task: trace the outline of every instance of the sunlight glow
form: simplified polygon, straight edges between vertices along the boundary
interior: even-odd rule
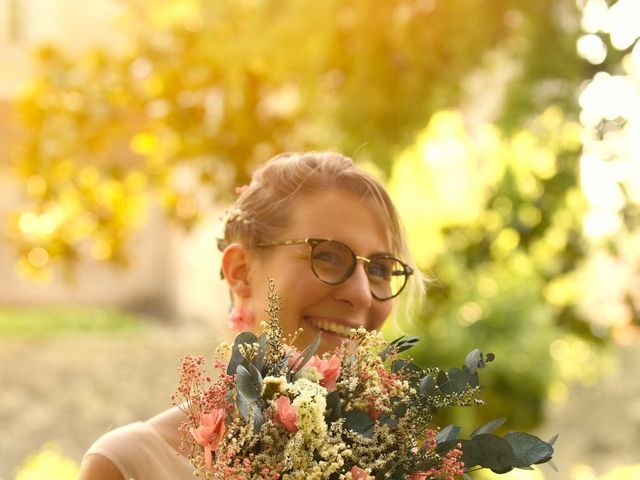
[[[595,75],[593,79],[582,92],[579,98],[579,103],[583,110],[596,115],[603,119],[613,120],[619,117],[624,118],[630,118],[635,115],[640,111],[640,98],[637,94],[637,89],[634,83],[629,77],[617,75],[613,76],[605,72],[600,72]]]
[[[606,0],[588,0],[582,10],[582,20],[581,24],[584,31],[588,33],[596,33],[604,29],[608,11]]]
[[[624,50],[633,45],[636,40],[640,37],[640,2],[637,0],[620,0],[610,7],[607,18],[608,28],[611,38],[612,45],[619,50]]]
[[[578,98],[581,107],[580,120],[583,126],[583,156],[581,160],[582,187],[590,207],[584,219],[584,231],[590,238],[601,239],[618,233],[625,228],[621,213],[626,201],[640,205],[640,41],[640,2],[636,0],[619,0],[609,7],[604,0],[587,0],[582,7],[582,27],[586,34],[579,38],[576,45],[579,54],[593,64],[599,64],[606,60],[607,53],[606,44],[598,34],[609,34],[612,47],[620,51],[634,48],[622,58],[622,73],[614,76],[606,72],[598,72],[586,85]]]
[[[594,34],[588,34],[579,38],[577,42],[577,48],[580,56],[588,61],[592,64],[597,65],[603,63],[607,55],[607,50],[606,46],[600,37]]]

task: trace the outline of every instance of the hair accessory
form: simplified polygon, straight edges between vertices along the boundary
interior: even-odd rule
[[[255,316],[252,310],[248,307],[244,305],[233,305],[230,311],[227,321],[229,327],[233,332],[252,331],[255,326]]]

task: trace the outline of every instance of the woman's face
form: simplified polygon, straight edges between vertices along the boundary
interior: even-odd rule
[[[302,245],[274,246],[251,251],[248,279],[250,287],[249,303],[258,321],[266,319],[268,285],[266,280],[271,277],[275,282],[276,292],[281,300],[280,323],[286,336],[300,328],[304,329],[295,343],[299,349],[306,347],[322,329],[322,340],[318,352],[324,352],[339,346],[345,337],[338,332],[345,327],[352,328],[364,327],[370,330],[379,330],[390,313],[395,300],[381,301],[373,298],[363,264],[359,260],[352,275],[342,283],[335,285],[325,284],[316,277],[310,267],[309,258],[310,246]],[[374,204],[346,191],[335,190],[302,196],[294,201],[289,226],[274,241],[311,238],[336,240],[347,244],[357,256],[368,257],[378,254],[391,254],[391,242],[388,233]]]

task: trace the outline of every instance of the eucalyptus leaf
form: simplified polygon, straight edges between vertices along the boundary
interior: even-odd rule
[[[258,337],[254,333],[250,332],[242,332],[236,336],[233,344],[231,357],[228,364],[227,369],[227,375],[234,375],[239,364],[247,363],[244,357],[240,352],[238,346],[242,344],[251,345],[254,343],[258,342]]]
[[[326,403],[327,413],[325,418],[327,422],[331,423],[337,421],[342,416],[341,407],[341,399],[339,393],[336,391],[332,391],[327,395],[326,399]]]
[[[436,384],[439,389],[445,394],[449,394],[453,393],[453,387],[450,382],[447,374],[444,370],[440,370],[436,378]]]
[[[392,400],[392,407],[393,415],[397,417],[398,418],[402,418],[405,416],[408,409],[408,405],[405,403],[398,400],[397,402],[393,402],[393,398]]]
[[[375,423],[365,412],[357,411],[349,411],[343,413],[343,418],[345,418],[345,427],[368,438],[372,436]]]
[[[241,415],[245,420],[248,420],[251,406],[256,403],[256,401],[252,401],[248,399],[243,395],[239,391],[236,400],[236,404]]]
[[[492,433],[506,422],[506,417],[500,417],[489,422],[476,429],[471,435],[471,439],[472,438],[477,435],[482,434]]]
[[[450,441],[456,440],[459,433],[461,429],[461,427],[454,425],[448,425],[439,431],[436,436],[436,443],[439,444]]]
[[[511,432],[503,437],[512,447],[515,457],[514,466],[519,468],[529,466],[535,464],[548,462],[551,458],[553,454],[553,447],[548,443],[533,435],[523,432]]]
[[[391,367],[392,373],[397,373],[401,371],[407,373],[412,377],[418,377],[424,373],[424,370],[413,363],[407,360],[403,359],[397,359],[392,362]]]
[[[469,440],[474,449],[478,449],[481,458],[477,465],[490,469],[495,473],[505,473],[513,469],[514,463],[516,459],[512,448],[509,442],[498,436],[491,434],[479,434]]]
[[[238,395],[236,402],[238,410],[243,418],[247,421],[252,421],[253,425],[253,431],[256,432],[261,428],[265,421],[264,417],[260,409],[257,401],[251,401],[247,399],[242,395]]]
[[[437,444],[436,451],[439,455],[443,455],[449,451],[455,449],[460,445],[460,449],[462,452],[462,456],[460,459],[464,464],[465,468],[470,468],[474,466],[479,465],[482,460],[482,452],[480,447],[465,439],[458,439],[454,438]]]
[[[472,373],[465,371],[465,372],[467,376],[467,380],[468,384],[472,387],[478,387],[479,385],[479,378],[478,373],[477,371]]]
[[[262,378],[260,373],[255,366],[250,364],[248,369],[242,365],[238,365],[236,372],[236,377],[238,394],[251,402],[255,401],[259,398],[262,388]]]
[[[466,355],[465,360],[465,366],[471,373],[475,373],[475,372],[482,357],[482,352],[478,349],[474,349]]]
[[[467,375],[462,369],[454,367],[448,370],[447,375],[449,377],[451,392],[462,393],[467,389],[468,382],[467,381]]]
[[[428,374],[420,380],[419,391],[423,396],[427,397],[431,395],[435,392],[435,382],[432,374]]]
[[[266,357],[268,348],[268,340],[266,334],[262,333],[258,338],[259,349],[257,356],[253,359],[251,363],[262,373],[265,366]]]

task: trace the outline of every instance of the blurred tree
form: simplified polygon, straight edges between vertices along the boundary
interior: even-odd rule
[[[498,359],[484,374],[488,407],[471,412],[480,418],[456,420],[477,425],[505,414],[514,424],[530,427],[540,422],[544,402],[554,387],[562,388],[557,382],[595,377],[599,369],[591,362],[598,354],[592,347],[595,338],[582,314],[574,309],[577,302],[577,276],[589,246],[582,234],[582,217],[587,204],[578,185],[580,142],[580,125],[565,119],[559,107],[551,107],[523,128],[508,137],[489,125],[471,135],[464,126],[461,115],[451,112],[439,112],[393,166],[390,189],[407,223],[412,250],[423,267],[435,274],[422,315],[412,322],[399,322],[407,330],[421,333],[426,343],[412,355],[420,364],[458,366],[467,352],[477,347],[495,353]],[[577,352],[585,352],[587,361],[576,369]]]
[[[61,260],[69,266],[79,259],[126,263],[126,236],[139,223],[150,193],[159,199],[169,215],[189,227],[203,209],[247,179],[254,166],[278,151],[306,148],[334,148],[375,164],[384,172],[390,172],[393,157],[409,145],[434,111],[457,104],[464,92],[462,86],[469,73],[485,67],[489,53],[499,48],[517,63],[529,83],[567,73],[556,65],[574,65],[573,60],[551,46],[571,44],[577,32],[571,26],[576,13],[572,0],[497,0],[489,3],[478,0],[413,0],[370,2],[358,0],[316,2],[269,0],[250,2],[227,0],[124,1],[123,33],[130,41],[130,50],[117,56],[95,51],[82,60],[65,58],[64,53],[48,47],[39,53],[39,73],[20,105],[28,129],[24,151],[17,164],[32,201],[16,214],[10,234],[20,250],[20,267],[25,276],[45,272],[48,264]],[[508,103],[522,116],[532,105],[518,103],[516,94]],[[555,59],[533,68],[527,64],[547,57]]]
[[[588,252],[581,224],[586,205],[579,186],[578,86],[594,69],[574,53],[580,30],[580,13],[574,0],[405,0],[368,2],[364,0],[286,0],[137,0],[124,3],[123,34],[131,41],[129,50],[116,56],[97,51],[73,61],[52,47],[39,52],[39,73],[20,104],[27,129],[23,153],[17,163],[31,200],[15,216],[10,234],[20,250],[20,269],[26,276],[47,272],[51,263],[92,260],[126,263],[126,237],[143,219],[150,197],[158,200],[169,216],[190,227],[210,204],[226,197],[235,185],[246,181],[255,166],[282,150],[335,148],[372,165],[387,176],[406,220],[419,263],[437,278],[422,316],[416,322],[430,340],[417,354],[419,362],[456,365],[467,351],[478,346],[492,350],[502,360],[491,366],[491,390],[501,398],[489,398],[489,404],[512,419],[511,425],[529,426],[538,420],[546,393],[561,397],[561,380],[595,371],[592,331],[577,308],[578,272]],[[456,115],[447,111],[469,95],[464,83],[476,71],[503,69],[496,57],[514,67],[497,120],[498,128],[479,129],[472,135]]]

